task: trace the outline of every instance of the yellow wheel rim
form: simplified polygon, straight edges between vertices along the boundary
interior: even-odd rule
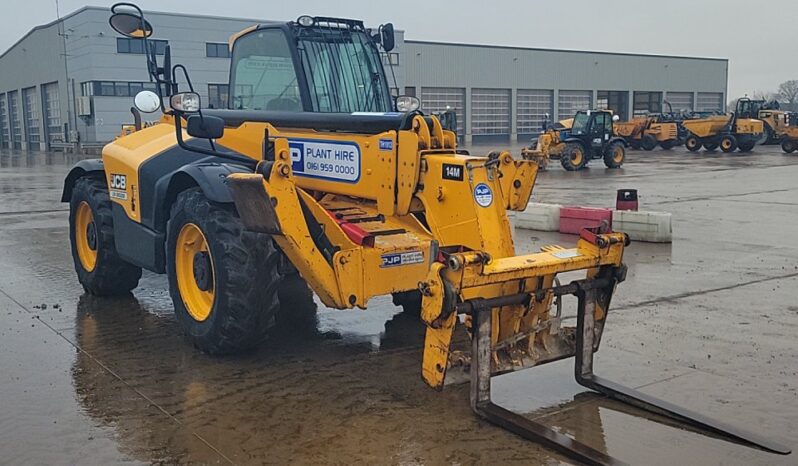
[[[207,240],[198,226],[192,223],[187,223],[181,228],[176,242],[175,259],[176,275],[179,292],[183,302],[192,318],[198,321],[204,321],[210,316],[213,306],[215,289],[214,285],[215,277],[212,257],[208,248]],[[210,266],[210,273],[209,288],[205,290],[201,289],[195,274],[195,255],[204,253],[208,255]]]
[[[619,163],[623,161],[623,157],[624,155],[623,151],[620,147],[616,147],[614,150],[614,154],[613,156],[614,162]]]
[[[729,140],[724,140],[722,143],[722,148],[725,149],[729,149],[731,146],[731,141]]]
[[[97,233],[91,208],[86,201],[82,201],[77,208],[75,216],[75,235],[76,247],[79,259],[82,266],[87,272],[92,272],[96,266],[97,258]]]
[[[581,164],[583,160],[583,154],[581,149],[577,148],[572,153],[571,161],[572,165],[577,166],[581,165]]]

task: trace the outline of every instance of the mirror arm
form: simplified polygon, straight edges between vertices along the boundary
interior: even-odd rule
[[[230,160],[244,165],[254,170],[257,164],[257,161],[248,157],[233,154],[223,153],[215,150],[211,150],[189,145],[183,138],[181,121],[183,118],[182,112],[174,111],[175,120],[175,129],[177,142],[180,147],[186,150],[202,154]]]

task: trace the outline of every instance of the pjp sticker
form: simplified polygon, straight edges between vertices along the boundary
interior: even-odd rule
[[[493,194],[491,188],[487,184],[483,183],[479,183],[474,189],[474,198],[477,204],[484,208],[488,207],[492,204],[493,198]]]

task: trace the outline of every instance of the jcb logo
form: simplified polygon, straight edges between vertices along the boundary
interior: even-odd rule
[[[114,189],[126,190],[126,175],[116,174],[112,174],[111,177],[110,188]]]

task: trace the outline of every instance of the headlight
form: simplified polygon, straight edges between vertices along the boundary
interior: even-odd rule
[[[418,98],[411,96],[400,96],[396,98],[396,107],[397,111],[402,112],[411,112],[417,110],[420,106],[420,101]]]
[[[175,110],[187,113],[199,112],[201,104],[200,97],[197,93],[191,92],[185,92],[173,95],[170,99],[170,107]]]

